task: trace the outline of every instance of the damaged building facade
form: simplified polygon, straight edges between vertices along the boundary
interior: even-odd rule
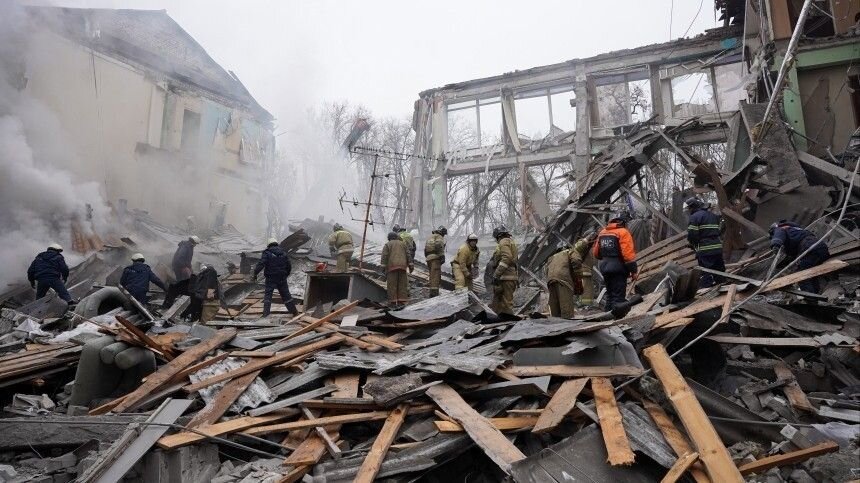
[[[415,104],[413,126],[416,132],[415,157],[411,170],[412,221],[424,229],[454,221],[449,219],[447,188],[451,177],[514,169],[519,178],[520,195],[517,209],[526,231],[546,228],[542,223],[534,223],[529,211],[547,204],[533,184],[528,168],[552,163],[572,163],[571,179],[576,179],[568,206],[600,180],[587,175],[600,161],[594,158],[619,137],[640,128],[672,129],[681,126],[671,144],[696,154],[699,146],[718,146],[728,159],[719,168],[721,176],[747,168],[761,160],[752,161],[748,128],[760,121],[751,112],[757,103],[766,103],[780,67],[803,1],[716,1],[725,25],[693,38],[614,52],[458,83],[422,92]],[[860,59],[856,25],[860,7],[855,1],[814,2],[794,61],[788,70],[783,102],[778,105],[788,125],[777,124],[804,155],[794,164],[795,173],[814,164],[829,175],[845,177],[848,174],[833,158],[851,144],[850,139],[860,123],[857,60]],[[637,175],[629,196],[647,210],[653,189],[647,175],[663,176],[666,171],[659,160]],[[473,146],[448,146],[449,130],[453,124],[465,124],[477,134]],[[619,187],[588,202],[592,204],[606,203]],[[648,159],[667,145],[652,146],[647,154]],[[792,180],[801,189],[805,179]],[[639,154],[639,165],[650,164]],[[679,195],[674,207],[681,208]]]
[[[163,11],[26,7],[27,45],[20,63],[17,87],[52,111],[68,138],[67,148],[74,151],[78,166],[60,166],[75,171],[82,180],[99,180],[106,200],[118,209],[143,209],[165,222],[211,230],[227,223],[246,233],[264,233],[269,207],[262,175],[274,158],[273,117],[255,101],[236,75],[217,64],[196,41]]]

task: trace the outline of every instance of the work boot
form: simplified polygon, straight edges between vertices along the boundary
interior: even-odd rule
[[[291,300],[287,302],[286,301],[285,305],[287,308],[291,315],[295,316],[299,315],[299,311],[298,311],[294,302],[294,301]]]
[[[263,311],[261,317],[264,318],[268,317],[270,313],[271,307],[271,302],[265,303],[267,302],[264,302],[263,307]]]

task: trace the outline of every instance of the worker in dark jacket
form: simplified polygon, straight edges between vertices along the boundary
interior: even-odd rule
[[[213,319],[221,307],[225,307],[223,300],[223,294],[217,271],[211,266],[205,265],[201,265],[201,271],[190,279],[192,281],[191,292],[192,301],[191,306],[191,321],[198,320],[204,324]]]
[[[631,217],[628,212],[624,211],[612,217],[606,227],[599,232],[592,249],[594,257],[598,260],[598,268],[603,277],[607,294],[606,310],[611,311],[615,305],[626,303],[627,278],[636,279],[638,271],[635,248],[632,236],[626,226]]]
[[[49,288],[54,290],[61,299],[72,305],[74,304],[71,296],[65,287],[65,283],[69,276],[69,269],[62,254],[63,248],[58,244],[54,243],[49,246],[47,250],[37,255],[29,267],[27,272],[29,281],[32,287],[36,289],[36,298],[39,299],[45,296]]]
[[[299,313],[289,291],[288,278],[291,272],[291,263],[287,254],[280,246],[276,239],[271,238],[254,270],[252,278],[254,281],[262,270],[265,277],[265,288],[263,302],[263,312],[262,317],[267,317],[270,313],[272,298],[275,289],[277,289],[285,305],[291,314],[295,316]]]
[[[166,292],[166,286],[162,281],[151,269],[149,265],[145,263],[145,259],[142,254],[137,253],[131,256],[132,265],[126,267],[123,271],[120,281],[120,285],[125,289],[136,299],[143,304],[148,303],[148,294],[149,284],[152,283]]]
[[[172,260],[172,267],[177,282],[187,280],[191,277],[192,271],[192,263],[194,248],[199,242],[198,236],[191,236],[186,240],[179,242],[177,249]]]
[[[381,263],[386,272],[386,277],[387,289],[389,300],[389,305],[394,308],[401,307],[406,304],[409,299],[408,271],[412,271],[414,267],[414,262],[412,258],[408,247],[396,232],[390,232],[388,235],[388,242],[384,245],[381,256]]]
[[[769,231],[771,239],[771,249],[775,251],[781,249],[790,262],[800,256],[816,243],[818,239],[813,233],[790,221],[782,220],[772,224]],[[802,256],[797,263],[797,270],[803,270],[820,265],[830,257],[829,249],[825,242],[821,242],[808,253]],[[821,292],[819,277],[816,277],[799,282],[800,289],[807,292],[816,293]]]
[[[687,232],[687,240],[695,251],[699,266],[706,268],[725,272],[720,231],[721,217],[708,210],[709,206],[697,197],[691,197],[685,201],[689,216]],[[699,288],[707,288],[723,281],[723,277],[706,272],[701,275],[699,282]]]

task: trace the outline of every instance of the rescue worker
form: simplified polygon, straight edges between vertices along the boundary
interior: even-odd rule
[[[145,263],[145,257],[140,253],[136,253],[131,257],[132,263],[123,270],[120,281],[120,285],[142,304],[147,304],[149,300],[148,295],[149,284],[152,283],[166,292],[167,290],[166,286],[162,281],[151,269],[149,265]]]
[[[474,234],[469,234],[465,243],[459,248],[454,260],[451,261],[452,270],[455,280],[455,289],[467,288],[470,292],[474,290],[473,283],[479,272],[479,267],[478,265],[480,254],[478,247],[478,236]]]
[[[192,301],[191,320],[198,320],[204,324],[213,319],[219,310],[224,305],[222,301],[223,295],[218,275],[214,267],[206,265],[201,265],[201,269],[194,279],[192,294]]]
[[[407,247],[410,252],[410,256],[413,261],[417,251],[417,246],[411,233],[404,228],[402,228],[399,224],[395,224],[392,229],[395,233],[398,233],[400,238],[406,243]]]
[[[195,236],[191,236],[186,240],[179,242],[177,249],[174,254],[172,261],[172,267],[177,282],[188,280],[192,274],[192,263],[194,248],[200,241],[199,237]]]
[[[725,268],[720,235],[720,227],[721,217],[709,210],[710,206],[697,197],[691,197],[685,201],[689,216],[687,232],[687,240],[696,252],[696,256],[699,266],[706,268],[725,272]],[[699,278],[699,288],[708,288],[724,281],[723,277],[705,272]]]
[[[411,272],[414,267],[407,245],[395,232],[388,233],[388,242],[384,245],[381,256],[381,262],[386,272],[387,280],[387,287],[389,302],[392,307],[402,307],[408,301],[409,297],[408,275],[407,270]]]
[[[603,277],[607,295],[606,310],[611,311],[616,304],[626,303],[627,278],[636,279],[638,272],[636,261],[636,254],[632,235],[626,227],[631,218],[628,212],[624,211],[612,217],[606,226],[598,234],[592,250],[594,256],[598,261],[598,268]]]
[[[501,225],[493,230],[493,236],[496,240],[497,244],[490,263],[494,268],[492,280],[493,292],[491,307],[498,315],[505,314],[514,315],[513,304],[513,296],[518,284],[518,249],[505,225]]]
[[[32,288],[36,289],[36,300],[45,296],[49,288],[54,290],[61,299],[71,306],[75,303],[65,286],[65,283],[69,276],[69,269],[62,254],[63,248],[58,244],[54,243],[49,246],[46,251],[38,254],[32,262],[27,271],[28,279]]]
[[[776,252],[781,248],[788,261],[792,261],[805,252],[818,241],[816,235],[793,222],[784,219],[772,224],[769,230],[771,241],[770,245],[772,250]],[[797,263],[797,270],[803,270],[820,265],[830,257],[829,248],[823,241],[805,255],[800,258]],[[820,293],[821,290],[819,276],[802,281],[798,284],[801,290],[813,293]]]
[[[445,235],[447,235],[447,229],[443,226],[441,226],[431,232],[431,235],[425,243],[424,253],[429,272],[429,296],[434,297],[439,295],[439,290],[441,282],[441,268],[445,261],[446,257],[446,248]]]
[[[333,227],[333,232],[329,238],[329,247],[331,256],[336,258],[336,268],[335,272],[340,273],[347,272],[349,268],[354,250],[352,235],[346,231],[340,223],[335,223]]]
[[[287,254],[279,245],[278,241],[274,238],[270,238],[267,245],[253,271],[252,280],[255,282],[260,272],[264,271],[265,281],[265,286],[262,317],[269,317],[274,290],[277,289],[285,305],[291,314],[295,316],[299,314],[289,290],[288,277],[291,272],[291,263]]]
[[[573,247],[561,250],[549,258],[547,266],[547,283],[548,287],[550,312],[552,316],[573,319],[575,310],[575,295],[581,295],[584,291],[581,270],[583,262],[594,240],[595,233],[591,232],[576,242]]]

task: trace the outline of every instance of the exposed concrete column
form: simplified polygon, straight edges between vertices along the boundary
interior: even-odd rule
[[[660,73],[659,64],[651,64],[649,67],[649,80],[651,95],[650,101],[652,105],[652,115],[657,115],[656,122],[660,124],[664,123],[665,115],[662,92],[662,85],[660,77]]]
[[[431,202],[425,204],[431,211],[425,215],[422,225],[422,233],[426,228],[427,221],[431,226],[448,225],[447,184],[447,176],[446,171],[447,161],[440,160],[448,150],[448,126],[447,109],[442,96],[435,96],[431,102],[431,136],[430,143],[432,160],[430,166],[432,174],[430,183],[425,183],[430,195],[425,199]]]
[[[576,130],[574,138],[575,146],[574,169],[577,182],[583,178],[587,172],[588,165],[591,159],[591,147],[590,130],[591,124],[590,107],[590,103],[587,86],[587,78],[584,65],[579,64],[574,67],[575,76],[574,91],[576,98]]]
[[[413,129],[415,133],[415,142],[413,152],[417,157],[412,159],[410,170],[410,181],[409,188],[410,206],[412,211],[408,212],[408,226],[419,227],[423,235],[423,221],[426,220],[424,212],[425,201],[427,197],[425,169],[425,157],[430,153],[429,140],[430,127],[429,116],[429,103],[427,99],[421,98],[415,102],[415,110],[413,118]]]

